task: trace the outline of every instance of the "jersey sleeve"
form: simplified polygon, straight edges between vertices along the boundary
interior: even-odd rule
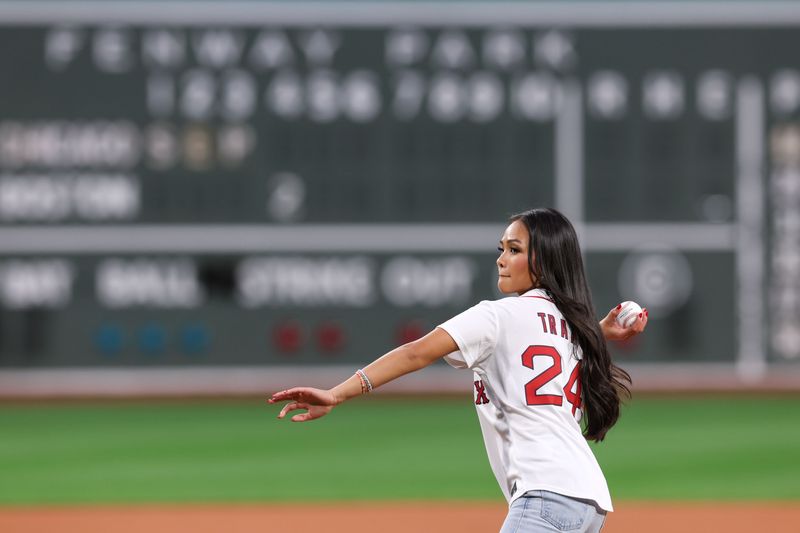
[[[456,368],[477,368],[492,354],[497,343],[499,325],[496,312],[493,308],[493,302],[483,301],[438,326],[449,334],[457,344],[459,351],[449,354],[444,358],[447,363]]]

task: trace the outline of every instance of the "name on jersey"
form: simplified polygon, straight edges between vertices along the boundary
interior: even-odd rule
[[[560,320],[560,328],[558,327],[557,321],[554,315],[542,312],[536,313],[541,320],[543,332],[559,336],[565,339],[569,340],[569,332],[566,320],[562,318]]]

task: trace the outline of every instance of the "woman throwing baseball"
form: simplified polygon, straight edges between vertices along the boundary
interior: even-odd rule
[[[598,532],[612,506],[605,478],[586,440],[601,441],[619,417],[621,396],[629,394],[630,376],[612,363],[605,340],[623,340],[644,330],[647,320],[646,309],[632,326],[624,329],[615,322],[619,306],[597,324],[576,234],[569,220],[553,209],[535,209],[513,216],[501,239],[497,262],[500,292],[519,296],[482,302],[442,324],[422,338],[392,350],[329,391],[300,386],[273,394],[269,402],[290,401],[280,412],[279,419],[294,410],[306,410],[290,419],[299,422],[321,418],[341,403],[443,358],[453,366],[474,371],[475,403],[491,467],[511,507],[500,533],[561,531]]]

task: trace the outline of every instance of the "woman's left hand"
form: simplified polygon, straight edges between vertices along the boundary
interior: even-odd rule
[[[307,387],[297,387],[275,393],[268,399],[268,403],[273,404],[282,401],[290,401],[290,403],[286,404],[280,412],[277,418],[284,418],[288,412],[298,410],[306,410],[306,412],[294,415],[290,418],[294,422],[303,422],[317,419],[329,413],[340,402],[331,391],[318,389]]]
[[[643,309],[641,314],[632,325],[626,328],[621,326],[616,322],[616,318],[621,310],[621,303],[609,312],[600,322],[601,329],[606,340],[611,341],[624,341],[640,333],[645,329],[648,319],[648,312],[646,308]]]

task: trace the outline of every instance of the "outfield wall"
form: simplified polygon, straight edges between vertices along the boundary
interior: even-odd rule
[[[13,73],[0,87],[0,396],[107,394],[250,394],[310,379],[329,384],[392,347],[416,338],[479,300],[498,298],[494,249],[508,215],[535,206],[555,206],[574,222],[580,238],[599,316],[622,300],[635,300],[650,310],[647,334],[614,350],[642,389],[800,388],[800,109],[800,7],[788,2],[624,2],[455,2],[232,2],[223,8],[208,2],[136,2],[0,2],[0,72]],[[398,391],[457,391],[468,378],[437,369],[398,382]]]

